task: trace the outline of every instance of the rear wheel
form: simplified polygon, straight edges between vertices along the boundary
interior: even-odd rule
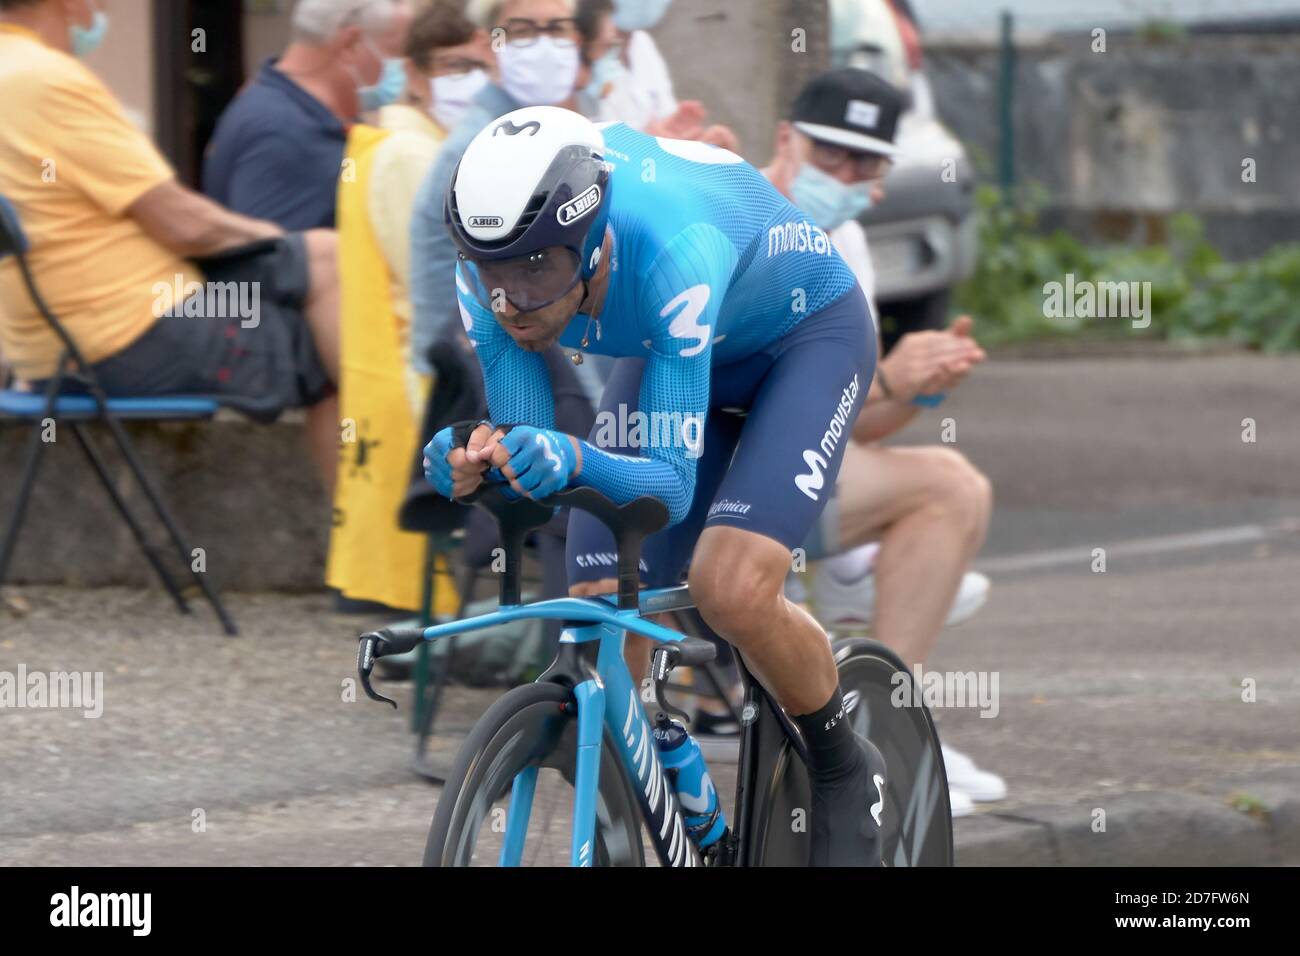
[[[535,788],[518,855],[521,866],[569,866],[576,753],[576,707],[572,693],[560,684],[540,683],[516,687],[491,706],[466,738],[442,791],[431,826],[424,858],[425,866],[501,866],[508,816],[516,776],[535,777]],[[639,807],[623,775],[618,756],[606,734],[601,760],[594,861],[597,866],[644,866]]]
[[[882,858],[887,866],[953,866],[953,840],[948,788],[938,736],[927,708],[911,700],[912,677],[896,654],[874,640],[857,638],[838,641],[833,646],[847,713],[854,731],[872,741],[886,760],[887,775]]]
[[[832,645],[846,711],[854,731],[877,746],[886,762],[886,793],[882,821],[882,860],[888,867],[953,866],[952,828],[947,784],[938,738],[930,714],[923,705],[910,705],[911,676],[896,655],[877,642],[866,639],[846,639]],[[803,866],[808,858],[808,829],[806,809],[811,803],[807,771],[789,741],[781,734],[779,748],[772,760],[766,788],[756,795],[760,801],[755,866]],[[895,706],[891,698],[901,694],[900,683],[908,693],[907,706]]]

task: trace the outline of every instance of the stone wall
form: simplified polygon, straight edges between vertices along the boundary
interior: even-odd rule
[[[1300,239],[1300,40],[1300,36],[1189,36],[1162,44],[1147,44],[1134,36],[1110,34],[1106,53],[1092,52],[1089,34],[1064,35],[1021,44],[1016,52],[1015,117],[1017,181],[1036,181],[1046,186],[1052,198],[1052,219],[1095,239],[1159,239],[1168,215],[1185,210],[1205,218],[1211,239],[1231,256],[1254,255],[1276,242]],[[995,45],[947,43],[927,49],[927,69],[941,116],[971,150],[989,182],[996,178],[999,53]],[[1243,162],[1253,160],[1254,182],[1243,181]]]

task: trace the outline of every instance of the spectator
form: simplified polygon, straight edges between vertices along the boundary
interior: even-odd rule
[[[405,88],[406,78],[401,55],[411,13],[405,0],[299,0],[293,12],[291,41],[279,58],[266,61],[257,76],[227,108],[219,120],[204,162],[203,189],[208,196],[237,212],[274,221],[287,230],[334,227],[336,191],[348,130],[361,114],[395,102]]]
[[[402,100],[379,110],[379,127],[391,134],[377,141],[368,193],[369,224],[385,260],[404,363],[409,365],[410,291],[410,223],[416,195],[450,130],[457,124],[489,79],[492,57],[487,34],[465,15],[462,0],[440,0],[424,8],[410,25],[405,49],[408,84]],[[427,382],[412,374],[408,379],[408,394],[417,418],[423,409]]]
[[[896,652],[909,667],[926,660],[956,602],[983,602],[987,579],[966,573],[986,534],[992,503],[989,481],[957,451],[946,447],[885,448],[876,443],[904,427],[920,410],[919,404],[934,405],[986,357],[971,336],[972,319],[963,315],[947,330],[907,334],[879,364],[865,404],[856,422],[833,498],[806,548],[809,560],[835,555],[820,568],[813,588],[820,619],[829,627],[845,619],[870,617],[872,634]],[[774,159],[763,173],[827,233],[872,300],[874,283],[865,232],[855,218],[884,194],[880,182],[888,169],[903,95],[889,83],[864,69],[842,68],[817,76],[798,94],[790,121],[779,124]],[[979,770],[969,758],[945,746],[954,814],[970,811],[973,799],[997,800],[1006,795],[1001,777]],[[864,542],[881,541],[874,568]]]
[[[492,55],[486,32],[478,27],[465,11],[465,0],[434,0],[412,21],[407,37],[406,50],[408,80],[407,105],[417,108],[404,114],[408,119],[432,117],[439,143],[453,130],[490,78]],[[386,107],[380,111],[380,126],[387,129],[399,129],[404,125],[397,116],[402,107]],[[422,132],[427,131],[424,123],[416,124]]]
[[[108,88],[73,56],[88,53],[104,38],[108,21],[103,11],[61,0],[0,0],[0,100],[6,104],[0,131],[0,183],[17,210],[31,242],[29,260],[37,284],[110,395],[207,393],[260,419],[272,420],[287,406],[308,406],[312,451],[329,485],[337,455],[337,408],[331,385],[337,374],[337,295],[334,234],[326,231],[287,235],[275,224],[232,213],[182,185],[152,143],[131,124]],[[36,387],[55,374],[63,346],[42,320],[25,291],[13,259],[0,263],[0,346],[20,382]],[[214,294],[195,258],[210,264],[207,280],[220,279],[238,289],[236,305],[224,291]]]
[[[672,0],[578,0],[577,17],[583,40],[584,81],[579,109],[597,122],[621,122],[652,135],[704,141],[736,151],[740,148],[733,132],[722,125],[704,126],[705,109],[698,101],[676,101],[668,68],[648,31],[661,20]]]
[[[418,431],[427,395],[428,379],[410,372],[406,350],[409,337],[409,220],[415,196],[445,136],[443,124],[468,103],[464,91],[473,86],[476,72],[485,83],[490,56],[485,33],[465,16],[459,3],[444,1],[425,7],[411,24],[406,46],[408,87],[402,101],[379,111],[380,128],[358,124],[351,129],[345,154],[349,173],[341,179],[338,191],[341,308],[341,420],[356,433],[345,432],[325,581],[343,595],[339,607],[369,612],[385,608],[413,610],[420,607],[425,537],[399,530],[396,518],[406,492],[410,463],[420,444]],[[454,599],[442,611],[455,613]],[[451,587],[440,591],[450,598]]]
[[[492,77],[444,143],[417,196],[411,222],[411,292],[413,316],[411,361],[418,372],[429,374],[428,348],[440,340],[465,344],[457,301],[455,273],[456,252],[444,224],[444,200],[453,173],[471,139],[490,121],[521,107],[535,105],[576,106],[575,87],[579,72],[578,34],[572,0],[505,0],[492,6],[488,14],[497,58]]]

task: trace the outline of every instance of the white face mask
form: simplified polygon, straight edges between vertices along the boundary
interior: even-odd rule
[[[488,73],[482,69],[475,69],[467,72],[434,77],[431,82],[431,87],[433,100],[432,113],[434,118],[444,130],[449,131],[455,127],[478,93],[488,83]]]
[[[579,54],[577,44],[559,44],[551,36],[541,36],[526,47],[507,42],[498,54],[501,83],[506,92],[523,106],[555,105],[565,100],[573,93],[579,69]]]

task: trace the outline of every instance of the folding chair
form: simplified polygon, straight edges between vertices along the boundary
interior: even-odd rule
[[[452,422],[471,419],[482,414],[484,402],[482,389],[465,360],[450,343],[437,343],[431,347],[428,358],[434,371],[434,383],[422,423],[420,445],[414,458],[408,492],[398,514],[399,525],[403,530],[426,534],[426,546],[420,619],[421,626],[432,625],[436,582],[436,559],[442,554],[452,568],[469,509],[438,495],[423,477],[422,450],[437,430]],[[447,666],[433,670],[429,645],[423,642],[418,649],[414,670],[412,729],[422,741],[430,734],[447,676]],[[475,576],[470,569],[456,573],[458,616],[462,615],[473,591]],[[416,770],[426,776],[432,776],[424,766],[423,748],[417,743]]]
[[[37,289],[26,256],[30,247],[14,207],[6,197],[0,195],[0,260],[13,255],[32,302],[64,346],[54,377],[49,379],[42,393],[7,389],[0,390],[0,418],[32,424],[18,492],[0,547],[0,585],[5,579],[45,448],[43,437],[46,420],[67,424],[105,490],[181,613],[190,613],[189,605],[163,561],[160,548],[152,544],[112,477],[86,426],[99,421],[106,425],[120,453],[165,528],[172,545],[229,636],[237,634],[236,625],[204,575],[193,569],[190,549],[153,481],[145,474],[122,421],[190,421],[211,419],[219,405],[207,397],[179,396],[111,398],[106,395],[85,358]],[[86,389],[86,394],[61,394],[65,383],[77,383]]]

